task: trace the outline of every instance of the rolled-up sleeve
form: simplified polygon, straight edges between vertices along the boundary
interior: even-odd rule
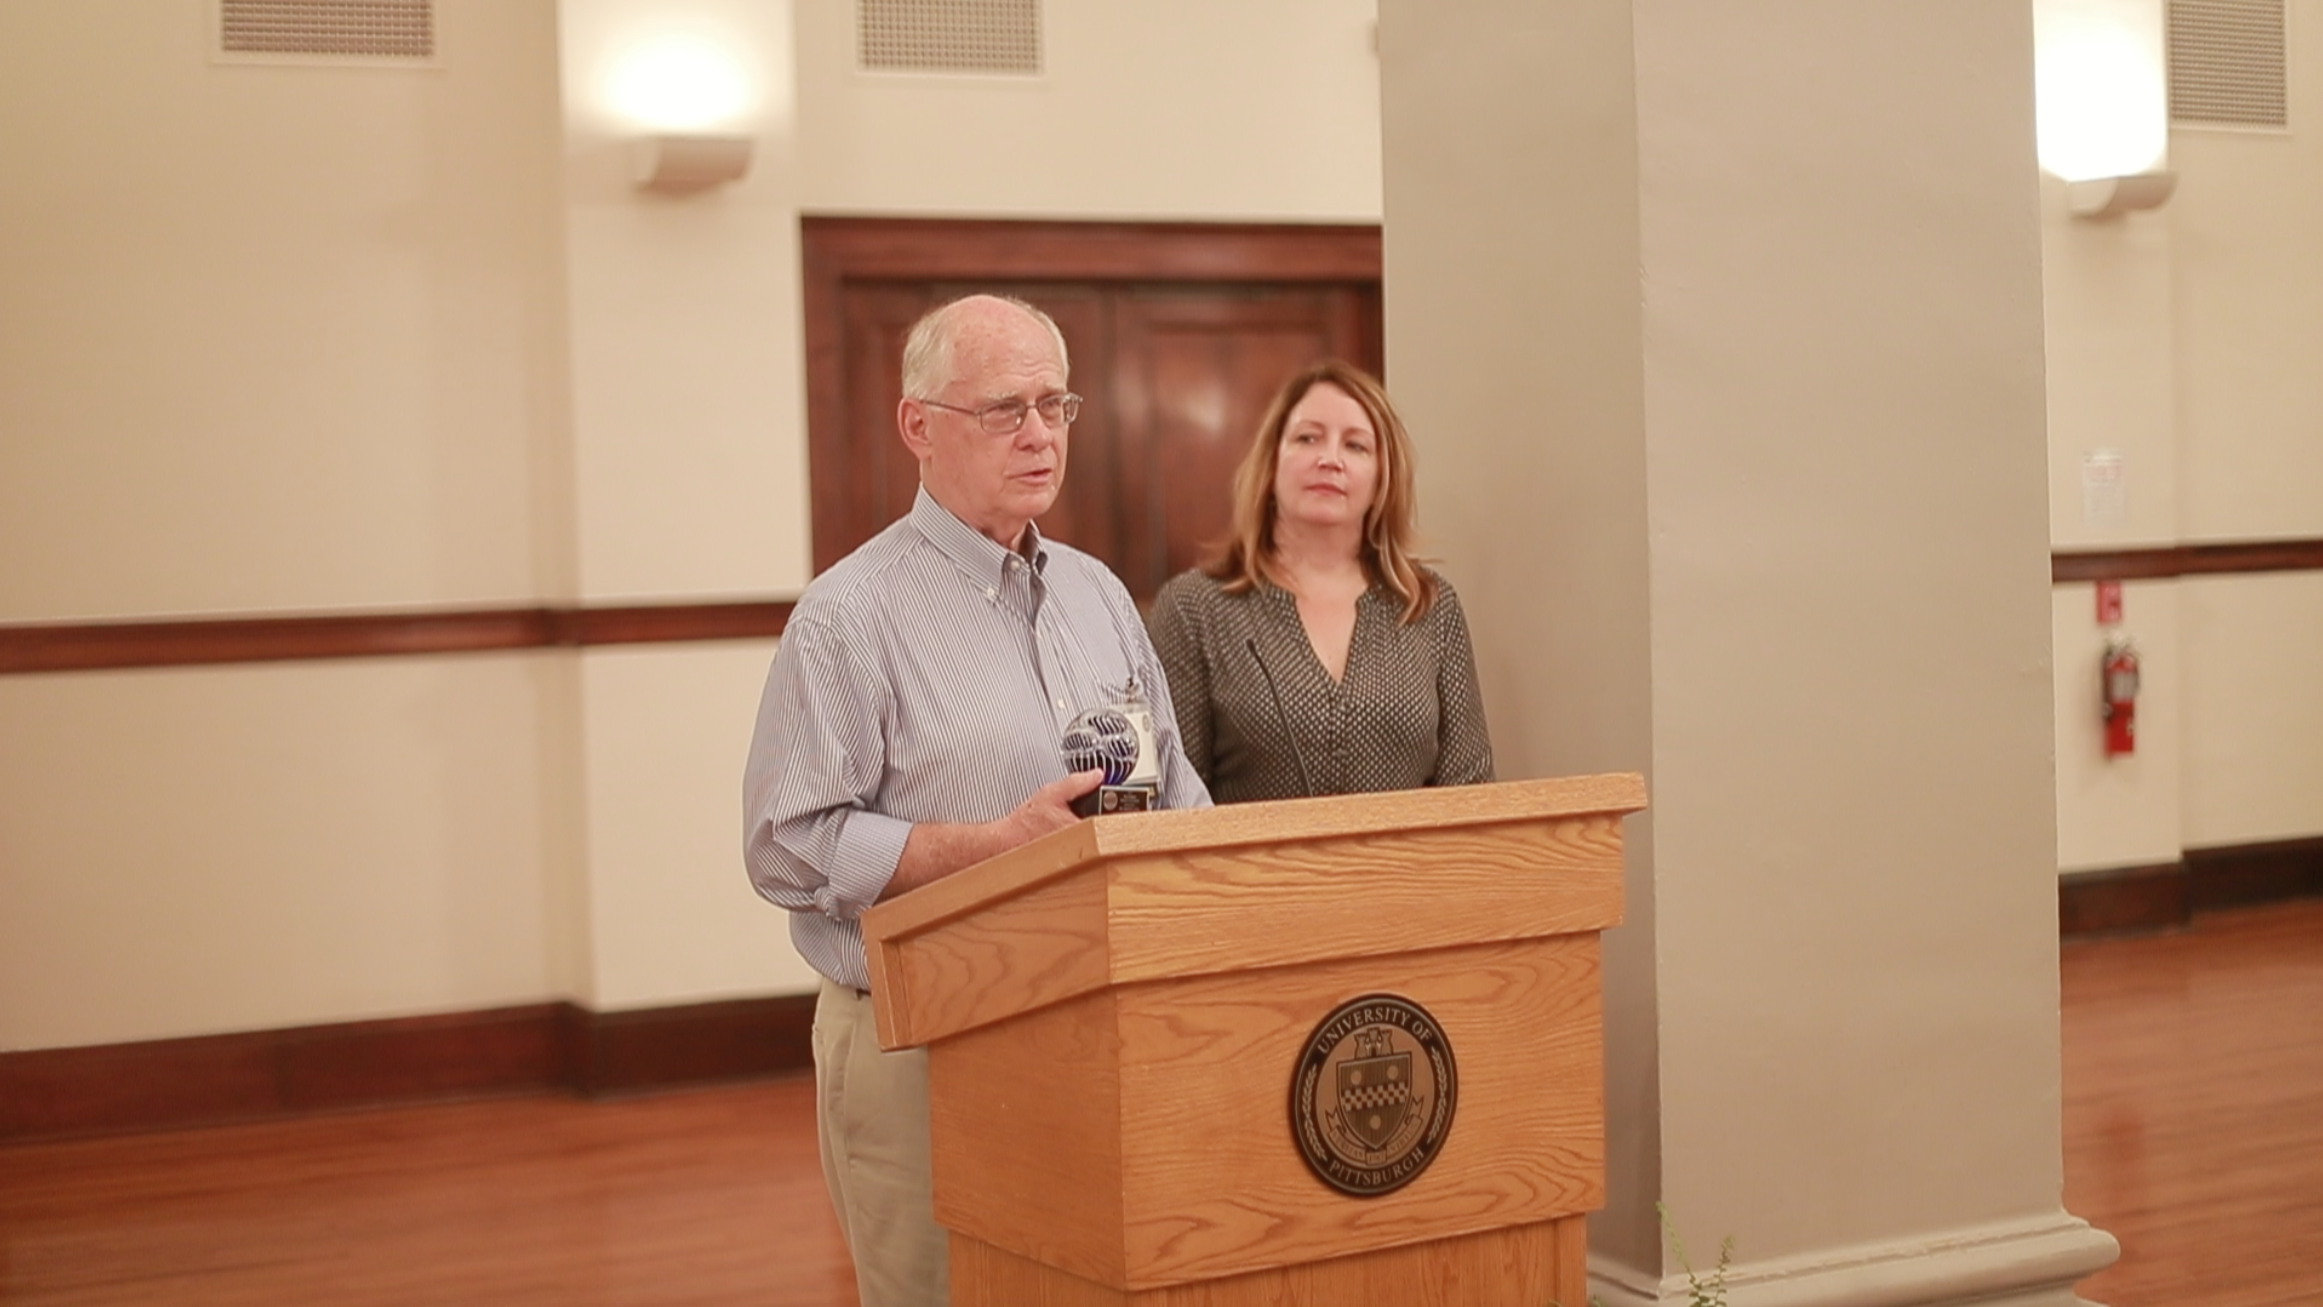
[[[912,823],[871,811],[884,772],[886,723],[891,710],[883,679],[874,674],[861,648],[819,614],[794,615],[768,672],[745,771],[745,865],[756,892],[779,907],[850,922],[880,898],[900,859]]]

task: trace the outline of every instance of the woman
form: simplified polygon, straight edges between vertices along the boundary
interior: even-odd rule
[[[1414,481],[1409,438],[1378,380],[1344,362],[1325,359],[1298,372],[1277,392],[1235,476],[1233,529],[1196,568],[1171,579],[1158,594],[1147,620],[1168,680],[1185,751],[1219,803],[1491,781],[1492,764],[1467,627],[1450,584],[1411,558]]]

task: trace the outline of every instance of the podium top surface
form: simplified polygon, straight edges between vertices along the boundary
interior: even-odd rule
[[[1647,804],[1642,776],[1618,773],[1435,789],[1385,792],[1091,818],[872,908],[861,918],[882,1040],[889,1048],[922,1043],[1109,985],[1349,956],[1605,929],[1621,916],[1620,818]]]
[[[1644,780],[1639,773],[1609,773],[1467,786],[1380,792],[1093,817],[872,908],[861,918],[865,943],[907,935],[1100,858],[1147,855],[1426,830],[1445,830],[1518,821],[1632,813],[1647,807]]]

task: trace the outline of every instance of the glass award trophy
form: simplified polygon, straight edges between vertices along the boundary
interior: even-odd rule
[[[1133,675],[1117,704],[1083,712],[1069,724],[1060,740],[1060,754],[1067,768],[1074,772],[1102,769],[1106,775],[1097,790],[1075,801],[1074,812],[1083,816],[1150,810],[1158,807],[1159,759],[1151,711]]]

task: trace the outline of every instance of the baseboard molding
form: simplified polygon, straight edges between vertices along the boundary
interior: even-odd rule
[[[99,1046],[0,1053],[0,1142],[250,1121],[331,1110],[557,1090],[593,1097],[799,1071],[811,1067],[812,994],[602,1013],[565,1003]]]
[[[1724,1279],[1729,1299],[1740,1307],[1982,1307],[2058,1307],[2075,1302],[2072,1285],[2112,1264],[2120,1254],[2117,1240],[2080,1219],[2060,1213],[2052,1217],[1943,1231],[1763,1260],[1735,1259]],[[1591,1257],[1591,1295],[1608,1307],[1649,1307],[1691,1300],[1684,1273],[1655,1277],[1612,1261]]]
[[[2186,849],[2177,862],[2067,873],[2059,879],[2060,932],[2064,937],[2169,929],[2187,926],[2201,912],[2323,894],[2323,837]]]
[[[318,1111],[547,1090],[602,1096],[806,1070],[811,1066],[812,994],[601,1013],[566,1003],[123,1044],[0,1053],[0,1142],[253,1120]],[[2065,937],[2182,927],[2201,911],[2323,894],[2323,837],[2189,849],[2179,862],[2066,874],[2059,881],[2060,930]]]
[[[2323,895],[2323,836],[2299,839],[2187,849],[2184,855],[2189,874],[2191,907],[2194,912],[2293,898]]]
[[[2185,926],[2191,919],[2189,880],[2184,860],[2169,863],[2068,873],[2059,877],[2059,922],[2061,935],[2065,937],[2161,930]]]
[[[812,1022],[816,996],[812,993],[597,1014],[573,1005],[563,1005],[570,1030],[568,1084],[575,1092],[596,1097],[812,1069]]]

